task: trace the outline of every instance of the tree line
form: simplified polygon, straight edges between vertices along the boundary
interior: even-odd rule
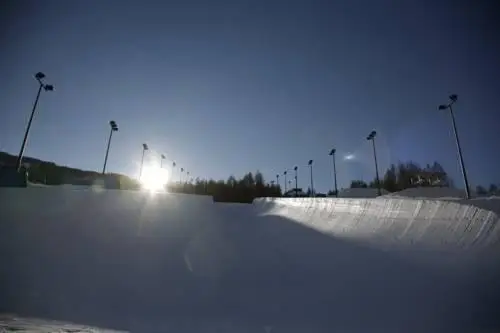
[[[266,183],[261,172],[257,171],[254,175],[252,172],[246,173],[242,178],[238,179],[231,175],[226,181],[222,180],[204,180],[197,178],[194,182],[184,183],[173,183],[166,186],[170,192],[177,193],[199,194],[212,196],[215,202],[230,202],[251,203],[255,198],[262,197],[279,197],[282,195],[280,187],[273,184]]]

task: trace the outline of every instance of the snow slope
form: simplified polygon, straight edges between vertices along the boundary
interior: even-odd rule
[[[257,199],[255,203],[259,210],[267,214],[282,216],[329,235],[362,242],[385,250],[412,251],[425,256],[427,251],[453,255],[459,254],[461,260],[466,255],[473,255],[498,248],[500,241],[500,222],[498,213],[490,209],[495,208],[500,211],[500,200],[490,201],[463,201],[459,203],[439,200],[413,200],[401,198],[389,199],[385,198],[371,199],[292,198]],[[430,261],[444,259],[444,256],[437,257],[432,255]]]
[[[378,196],[378,189],[374,188],[347,188],[339,191],[338,197],[341,198],[374,198]],[[390,193],[384,189],[381,189],[381,191],[382,195]]]
[[[465,199],[465,191],[459,189],[444,187],[417,187],[415,188],[409,188],[402,191],[386,194],[385,197],[394,198],[402,197],[418,199],[446,199],[450,200],[459,199]],[[476,197],[475,193],[471,193],[471,197]]]
[[[493,200],[484,207],[477,203],[395,199],[347,199],[317,198],[261,199],[250,205],[212,203],[211,197],[104,190],[72,190],[54,187],[24,189],[0,188],[0,310],[25,316],[68,321],[81,324],[138,332],[270,332],[448,332],[477,331],[500,327],[495,315],[499,305],[498,264],[498,214],[486,209],[497,205]]]

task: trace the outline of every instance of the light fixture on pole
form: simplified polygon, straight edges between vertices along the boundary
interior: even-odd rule
[[[449,109],[452,121],[452,124],[458,153],[461,170],[463,176],[465,188],[466,195],[466,199],[470,199],[470,188],[467,176],[466,170],[463,159],[462,151],[459,139],[457,128],[453,111],[452,106],[457,100],[458,96],[455,94],[449,95],[450,103],[446,104],[440,105],[438,109],[443,110]]]
[[[150,149],[149,148],[147,144],[145,143],[142,144],[143,148],[142,151],[142,155],[140,167],[139,179],[143,178],[142,177],[142,173],[144,160],[145,152]]]
[[[310,178],[311,192],[311,196],[314,197],[314,191],[313,174],[313,159],[309,160],[308,164],[310,168]]]
[[[276,177],[276,184],[278,188],[280,187],[279,180],[279,174],[277,174]]]
[[[26,144],[31,126],[38,102],[42,89],[46,91],[53,91],[54,89],[53,85],[44,84],[42,80],[45,78],[45,74],[41,72],[35,73],[35,79],[39,82],[39,86],[35,101],[32,110],[28,123],[24,136],[19,154],[16,163],[16,170],[19,170],[22,163],[22,160]]]
[[[334,189],[336,197],[338,197],[337,181],[336,170],[336,164],[335,157],[336,149],[332,149],[329,154],[330,155],[332,156],[333,164],[333,171],[334,185]]]
[[[374,158],[376,175],[376,183],[378,192],[378,196],[381,196],[381,186],[379,176],[377,158],[375,144],[375,138],[377,133],[374,129],[367,137],[368,142],[369,141],[372,141]]]
[[[284,193],[288,192],[287,191],[287,170],[285,170],[283,174],[284,174]]]
[[[115,121],[112,120],[109,122],[110,126],[110,132],[108,140],[107,146],[104,163],[102,173],[104,176],[106,168],[109,153],[111,138],[112,140],[112,135],[114,131],[118,131],[118,126]]]
[[[164,158],[165,160],[166,158],[167,157],[163,154],[161,154],[160,157],[161,158],[160,161],[160,168],[162,168]]]
[[[299,195],[298,194],[298,166],[296,166],[294,167],[295,175],[295,196]]]

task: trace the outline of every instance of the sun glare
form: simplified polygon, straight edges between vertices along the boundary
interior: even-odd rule
[[[168,180],[168,172],[164,169],[157,166],[144,166],[140,180],[142,187],[147,190],[154,191],[164,191]]]

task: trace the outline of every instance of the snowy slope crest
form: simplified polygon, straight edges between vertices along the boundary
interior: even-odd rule
[[[71,323],[58,321],[23,317],[12,314],[0,314],[0,332],[34,333],[102,333],[126,333],[126,331],[120,331],[100,328],[83,325],[79,325]]]
[[[499,246],[499,214],[491,208],[500,206],[500,200],[479,201],[481,200],[457,201],[419,200],[403,198],[352,199],[320,198],[265,198],[255,200],[254,205],[261,214],[279,215],[333,236],[360,240],[364,243],[375,243],[378,247],[436,251],[452,253],[459,253],[480,251]]]

